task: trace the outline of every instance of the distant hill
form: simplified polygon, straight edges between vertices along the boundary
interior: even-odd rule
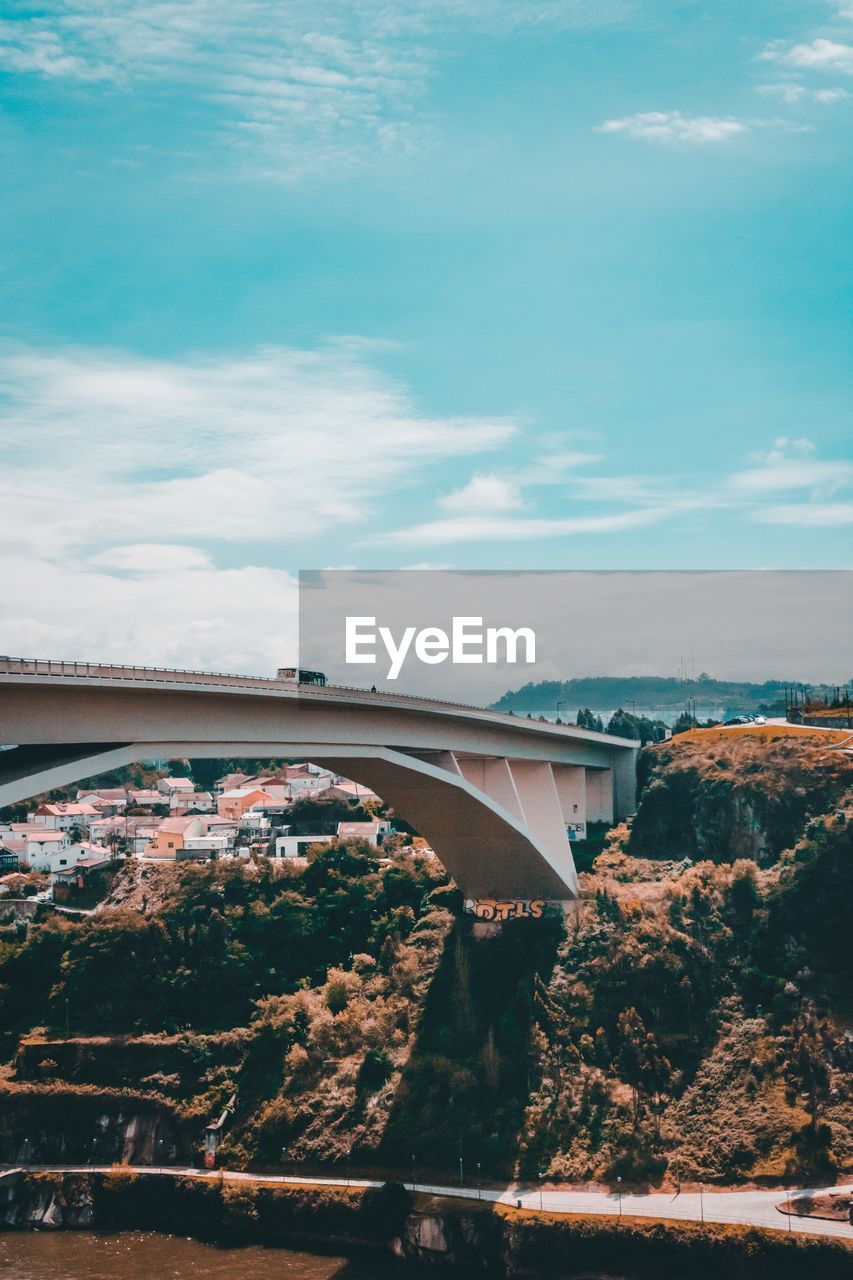
[[[695,712],[700,719],[723,719],[740,714],[773,712],[784,715],[785,691],[792,682],[773,680],[757,683],[717,680],[704,673],[695,679],[681,680],[675,677],[640,676],[636,677],[586,677],[562,681],[547,681],[526,684],[520,689],[508,692],[492,705],[493,709],[520,715],[544,716],[553,720],[559,714],[562,720],[575,720],[579,709],[586,708],[605,718],[621,707],[635,715],[671,722],[695,700]],[[833,692],[828,686],[811,686],[817,696],[831,696]]]

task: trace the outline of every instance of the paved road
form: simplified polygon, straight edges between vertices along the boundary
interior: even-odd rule
[[[786,1201],[786,1191],[714,1191],[673,1193],[619,1194],[602,1191],[545,1191],[522,1189],[511,1186],[501,1190],[416,1183],[406,1183],[408,1189],[437,1195],[468,1199],[479,1199],[556,1213],[573,1214],[619,1215],[726,1224],[753,1225],[777,1230],[836,1237],[853,1241],[853,1228],[845,1222],[813,1218],[805,1219],[779,1211],[777,1205]],[[254,1183],[328,1186],[377,1187],[383,1184],[377,1180],[333,1178],[314,1178],[296,1175],[270,1175],[169,1166],[163,1167],[137,1166],[138,1171],[166,1176],[184,1176]],[[41,1165],[3,1166],[0,1179],[16,1170],[40,1172],[113,1172],[115,1166]],[[797,1198],[830,1193],[853,1193],[853,1184],[828,1188],[789,1189],[792,1205]]]

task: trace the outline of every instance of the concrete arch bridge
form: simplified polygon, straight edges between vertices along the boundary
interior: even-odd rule
[[[583,730],[425,698],[269,679],[136,667],[0,658],[0,746],[0,807],[141,759],[211,758],[234,755],[255,758],[301,758],[319,763],[374,790],[427,839],[466,897],[474,899],[567,901],[577,895],[577,878],[567,830],[582,834],[587,822],[619,819],[634,810],[637,742]]]

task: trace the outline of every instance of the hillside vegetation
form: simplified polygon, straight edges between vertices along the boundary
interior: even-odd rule
[[[157,1106],[179,1146],[237,1096],[222,1155],[229,1164],[335,1166],[450,1175],[462,1156],[467,1172],[627,1183],[825,1179],[853,1170],[853,950],[849,947],[853,877],[851,799],[840,754],[770,742],[760,750],[747,734],[719,744],[698,734],[657,748],[646,758],[644,793],[633,829],[615,828],[582,884],[582,899],[571,917],[513,921],[494,933],[461,914],[461,899],[436,862],[401,849],[385,856],[352,842],[316,847],[305,867],[258,863],[128,869],[108,904],[87,918],[45,917],[0,930],[0,1023],[16,1030],[0,1102],[14,1100],[18,1117],[39,1115],[39,1096],[68,1103],[75,1089],[109,1115],[110,1095],[125,1116],[134,1096]],[[729,800],[743,788],[767,796],[765,866],[743,855]],[[652,825],[685,793],[691,799],[656,844]],[[712,847],[687,844],[698,811],[717,833]],[[0,1129],[0,1160],[20,1138],[21,1118],[13,1134]]]
[[[544,715],[552,719],[556,714],[558,702],[564,705],[566,714],[573,718],[577,709],[588,708],[599,714],[609,713],[619,707],[655,714],[670,722],[693,700],[699,711],[705,713],[712,707],[720,708],[723,718],[741,714],[769,713],[784,715],[786,682],[771,680],[759,683],[721,680],[702,672],[698,677],[691,679],[661,676],[606,677],[585,677],[562,681],[531,682],[516,690],[509,691],[493,704],[495,710],[510,711],[517,715]],[[814,689],[815,696],[831,697],[835,691],[825,685]]]
[[[647,857],[688,857],[725,861],[744,856],[769,864],[785,849],[793,846],[803,833],[808,820],[829,811],[853,786],[853,755],[838,747],[848,736],[767,726],[763,728],[693,730],[642,752],[639,763],[640,806],[632,824],[630,850]]]

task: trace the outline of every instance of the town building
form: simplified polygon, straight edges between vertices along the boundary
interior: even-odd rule
[[[176,860],[178,853],[182,850],[187,839],[199,838],[206,834],[200,816],[185,816],[162,819],[154,837],[147,845],[143,853],[146,858],[166,860]]]
[[[311,835],[298,835],[285,834],[275,837],[275,858],[295,858],[304,857],[307,850],[311,845],[330,843],[334,837],[330,835],[315,834]]]
[[[214,811],[214,800],[212,794],[205,791],[201,792],[178,789],[172,792],[168,798],[170,814],[176,814],[192,812],[204,813]]]
[[[248,788],[239,788],[224,792],[219,797],[217,801],[217,811],[219,816],[239,821],[248,810],[271,803],[271,797],[259,788]]]
[[[142,789],[134,790],[132,789],[128,791],[128,802],[130,806],[137,807],[155,807],[162,806],[168,802],[163,793],[156,789]]]
[[[377,819],[367,821],[348,821],[340,822],[337,827],[338,838],[342,840],[351,839],[358,839],[363,840],[378,848],[392,829],[389,821]]]
[[[157,789],[160,794],[170,797],[173,793],[181,791],[190,792],[195,792],[195,785],[190,778],[183,777],[166,777],[158,780],[157,785]]]
[[[155,836],[163,818],[155,815],[133,815],[102,818],[92,823],[89,829],[90,838],[103,846],[118,846],[137,856],[142,854],[150,841]]]
[[[215,781],[214,788],[214,794],[219,797],[223,792],[243,787],[250,779],[250,775],[238,771],[227,774]]]
[[[24,861],[28,869],[43,872],[52,871],[52,860],[54,856],[66,852],[71,846],[71,841],[67,832],[60,832],[31,828],[22,834],[24,845]]]
[[[29,817],[33,825],[42,825],[48,830],[60,830],[69,831],[75,828],[88,829],[93,821],[101,817],[100,810],[89,802],[52,802],[40,805]]]
[[[76,797],[77,802],[92,804],[104,817],[123,811],[127,805],[128,799],[126,788],[89,788],[84,790],[78,790]]]

